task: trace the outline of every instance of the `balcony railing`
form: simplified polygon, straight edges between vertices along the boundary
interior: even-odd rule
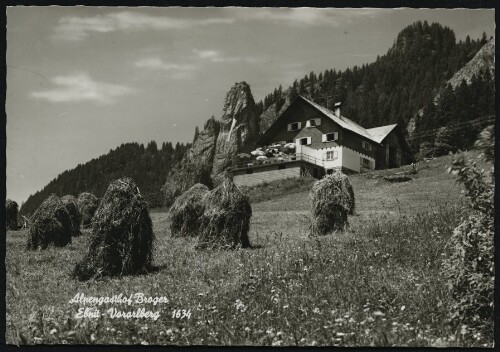
[[[258,167],[272,165],[276,165],[289,163],[299,161],[303,161],[308,162],[312,164],[324,167],[325,161],[321,159],[316,158],[310,155],[302,153],[297,153],[297,154],[284,157],[280,160],[274,157],[266,160],[255,160],[244,162],[240,162],[233,165],[232,169],[242,169]]]

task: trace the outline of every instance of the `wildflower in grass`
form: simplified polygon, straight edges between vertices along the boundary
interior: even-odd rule
[[[373,316],[382,317],[386,315],[380,311],[376,311],[372,313]]]
[[[313,313],[320,314],[320,309],[317,307],[316,306],[313,310]]]
[[[141,341],[141,345],[148,345],[150,344],[146,341]]]
[[[235,303],[236,310],[241,312],[245,312],[247,309],[247,307],[241,300],[237,299]]]
[[[57,333],[57,329],[53,328],[49,333],[49,334],[53,335]]]

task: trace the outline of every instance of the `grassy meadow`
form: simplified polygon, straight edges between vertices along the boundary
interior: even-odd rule
[[[450,300],[441,265],[448,252],[447,242],[461,215],[461,188],[445,170],[449,156],[422,163],[419,171],[410,182],[391,183],[378,176],[410,168],[350,176],[356,197],[356,214],[350,217],[348,231],[318,238],[309,237],[309,189],[314,181],[309,179],[288,180],[243,190],[251,197],[253,212],[250,233],[252,249],[228,251],[195,251],[196,238],[171,238],[166,210],[151,210],[156,241],[154,261],[156,270],[146,275],[102,279],[98,281],[79,282],[69,277],[75,263],[83,257],[87,247],[88,234],[73,239],[73,243],[62,249],[52,248],[43,251],[25,252],[27,230],[7,232],[6,339],[8,344],[52,344],[237,345],[308,346],[312,345],[361,346],[490,346],[491,341],[483,341],[480,337],[464,340],[460,331],[451,330],[447,322]],[[160,313],[158,320],[113,318],[108,315],[93,318],[75,319],[81,305],[68,303],[78,293],[98,297],[142,293],[146,296],[166,296],[167,303],[134,305],[102,304],[101,312],[113,307],[126,311],[142,308]],[[178,309],[191,313],[180,317],[174,315]]]

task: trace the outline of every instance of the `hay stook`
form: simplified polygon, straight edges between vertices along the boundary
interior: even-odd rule
[[[252,210],[249,198],[240,191],[230,178],[225,178],[221,185],[216,188],[205,195],[203,199],[203,203],[205,210],[203,214],[199,240],[196,249],[222,249],[240,247],[246,248],[250,247],[250,243],[248,234],[250,226],[250,219],[252,215]]]
[[[313,221],[310,232],[314,235],[325,235],[336,230],[344,230],[347,225],[347,215],[354,213],[354,193],[347,176],[339,171],[326,176],[314,184],[309,195],[311,202],[311,212],[313,217]]]
[[[91,226],[92,220],[95,213],[99,205],[99,200],[96,196],[92,194],[87,192],[82,192],[79,196],[77,200],[78,207],[81,217],[81,225],[85,228]]]
[[[81,235],[80,227],[81,221],[81,215],[78,206],[77,200],[74,196],[70,195],[65,196],[61,197],[61,201],[64,205],[70,216],[72,224],[72,236],[75,237]]]
[[[201,225],[201,221],[204,211],[203,198],[209,191],[208,187],[202,184],[196,184],[188,190],[186,192],[176,199],[169,211],[171,235],[175,237],[189,237],[198,235]]]
[[[70,215],[61,201],[57,196],[53,194],[46,199],[34,213],[30,220],[27,244],[25,248],[32,250],[39,248],[43,249],[47,248],[50,243],[57,247],[61,247],[65,246],[71,242],[72,226]]]
[[[17,202],[13,201],[14,200],[7,199],[5,203],[6,213],[6,227],[11,230],[18,230],[19,227],[17,222],[18,218],[18,206]]]
[[[86,280],[103,276],[119,276],[135,274],[148,271],[152,268],[152,262],[154,235],[147,205],[134,181],[129,178],[121,178],[111,183],[102,199],[94,217],[88,252],[81,262],[76,265],[72,275],[80,280]]]

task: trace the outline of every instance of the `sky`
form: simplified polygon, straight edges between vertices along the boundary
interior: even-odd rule
[[[197,125],[201,127],[210,116],[220,117],[225,94],[235,82],[245,81],[250,85],[255,100],[259,101],[281,84],[285,88],[313,70],[318,74],[326,69],[339,70],[372,62],[389,49],[400,31],[417,20],[436,22],[454,29],[457,39],[480,38],[483,32],[494,36],[494,10],[446,9],[391,9],[227,8],[25,7],[8,7],[7,12],[7,87],[6,98],[7,132],[6,162],[7,196],[20,204],[62,172],[97,157],[126,142],[191,142]]]

